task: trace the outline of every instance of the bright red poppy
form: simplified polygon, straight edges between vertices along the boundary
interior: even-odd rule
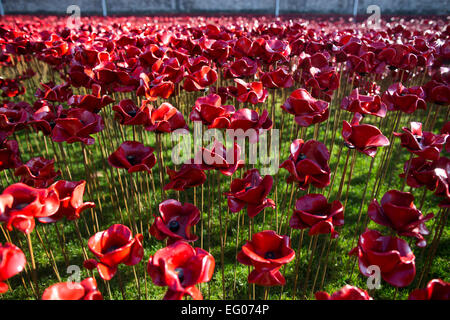
[[[357,287],[349,285],[346,285],[340,289],[332,294],[331,295],[326,292],[316,292],[315,294],[316,300],[373,300],[366,291]]]
[[[144,128],[149,131],[153,131],[157,133],[169,132],[173,132],[174,130],[182,128],[186,129],[187,127],[185,120],[181,112],[175,107],[168,103],[162,103],[159,108],[151,110],[150,123]]]
[[[230,119],[231,115],[235,112],[235,108],[230,105],[222,105],[222,101],[221,97],[217,94],[211,94],[203,97],[199,97],[196,101],[190,116],[190,121],[200,121],[209,128],[228,128],[230,124]]]
[[[202,160],[201,167],[204,170],[219,170],[223,174],[227,176],[232,176],[237,169],[244,166],[245,162],[241,158],[241,149],[238,143],[234,143],[233,147],[227,150],[223,144],[215,140],[210,151],[206,148],[202,148],[197,157]]]
[[[59,170],[55,172],[54,167],[55,159],[46,159],[42,157],[36,157],[31,159],[26,163],[17,168],[16,169],[14,175],[21,177],[21,182],[36,188],[45,188],[54,182],[54,179],[61,174],[61,171]]]
[[[257,284],[263,286],[272,286],[283,285],[287,282],[279,270],[282,266],[293,260],[295,256],[295,252],[290,246],[290,238],[287,236],[282,236],[271,230],[267,230],[253,234],[251,241],[246,242],[242,247],[240,252],[238,254],[237,259],[240,263],[255,267],[248,277],[248,282]]]
[[[19,148],[18,144],[16,140],[5,140],[0,142],[0,171],[7,169],[13,169],[19,167],[22,163],[20,155]]]
[[[241,135],[248,135],[250,143],[255,143],[259,140],[259,135],[265,131],[271,129],[273,125],[272,121],[268,115],[268,111],[264,109],[260,116],[257,111],[246,108],[238,110],[231,115],[229,129],[233,129],[236,137],[239,137],[240,129],[242,130]]]
[[[408,299],[411,300],[446,300],[446,301],[450,300],[450,283],[444,281],[440,279],[434,279],[429,281],[426,288],[421,289],[417,289],[411,292]]]
[[[156,163],[156,159],[153,148],[144,146],[142,143],[134,141],[125,141],[120,145],[118,149],[111,154],[108,158],[108,163],[112,166],[116,168],[120,168],[127,169],[129,173],[137,172],[142,171],[146,171],[150,173],[152,169]]]
[[[416,87],[406,88],[400,83],[395,83],[389,87],[387,91],[382,95],[382,100],[386,105],[389,111],[401,111],[409,114],[414,112],[418,109],[426,110],[425,94],[424,90],[420,87]]]
[[[350,112],[363,114],[372,115],[379,117],[385,117],[387,110],[387,108],[384,102],[382,102],[380,95],[363,95],[359,93],[359,89],[357,88],[352,91],[350,95],[346,97],[344,97],[341,103],[341,109],[345,110]]]
[[[96,280],[93,278],[87,278],[78,283],[74,282],[65,282],[57,283],[46,288],[42,296],[42,300],[103,300],[103,296],[98,289]]]
[[[20,248],[10,243],[6,243],[3,245],[0,244],[0,294],[4,293],[8,291],[8,286],[5,282],[10,278],[21,272],[24,268],[26,264],[26,259],[25,255]]]
[[[137,107],[131,99],[126,99],[119,102],[119,105],[114,105],[111,109],[115,112],[114,117],[123,125],[145,125],[149,124],[151,112],[152,106],[148,104],[148,101],[144,100],[141,107]]]
[[[186,294],[191,296],[195,300],[202,300],[203,297],[200,291],[195,285],[207,282],[211,280],[214,271],[215,263],[213,256],[203,249],[192,247],[184,241],[178,241],[158,251],[150,257],[148,262],[147,271],[156,286],[167,286],[168,289],[164,297],[165,300],[181,300]]]
[[[119,224],[114,224],[104,231],[100,231],[91,237],[88,242],[88,246],[91,252],[95,255],[98,260],[93,259],[87,260],[84,265],[96,266],[101,278],[105,280],[111,280],[117,272],[119,264],[124,264],[128,266],[132,266],[135,265],[141,261],[143,257],[144,251],[142,243],[143,237],[141,234],[137,234],[133,237],[131,230],[126,226]]]
[[[199,238],[191,232],[192,227],[197,224],[200,218],[200,212],[197,207],[189,203],[182,203],[173,199],[168,199],[159,204],[159,208],[160,216],[155,216],[155,220],[150,229],[150,234],[160,241],[168,238],[168,244],[171,244],[179,240],[183,240],[191,242],[195,241]]]
[[[170,181],[164,186],[164,190],[169,190],[171,189],[181,191],[185,191],[186,189],[202,185],[206,180],[206,175],[200,165],[194,164],[183,164],[178,171],[172,170],[167,167],[167,173],[169,176]]]

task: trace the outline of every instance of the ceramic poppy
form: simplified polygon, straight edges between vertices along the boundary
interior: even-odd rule
[[[144,128],[149,131],[153,131],[157,133],[169,132],[173,132],[174,130],[182,128],[186,129],[187,125],[181,112],[179,111],[169,103],[162,103],[160,107],[156,109],[152,109],[150,119],[150,123]]]
[[[363,95],[359,93],[359,89],[357,88],[352,91],[350,95],[346,97],[344,97],[341,103],[341,109],[345,110],[350,112],[363,114],[372,115],[379,117],[385,117],[387,110],[385,103],[383,103],[380,96],[376,95]]]
[[[114,117],[123,125],[145,125],[149,124],[151,112],[152,106],[145,101],[142,102],[142,105],[139,109],[132,100],[127,99],[119,102],[119,105],[115,105],[111,108],[114,112]]]
[[[164,186],[164,190],[169,190],[171,189],[180,191],[184,191],[189,188],[202,185],[206,180],[206,175],[200,165],[194,164],[183,164],[178,171],[172,170],[167,167],[167,173],[169,176],[170,181]]]
[[[367,230],[360,236],[357,247],[350,251],[349,255],[357,255],[360,273],[367,277],[373,275],[368,270],[369,266],[375,265],[379,267],[382,279],[391,285],[397,287],[406,287],[414,280],[416,272],[415,265],[415,256],[411,250],[407,242],[399,238],[390,236],[383,236],[380,232],[373,230]]]
[[[400,83],[395,83],[389,87],[387,91],[382,95],[382,100],[386,105],[389,111],[401,111],[409,114],[414,112],[418,109],[426,110],[425,94],[424,90],[420,87],[416,87],[406,88]]]
[[[215,140],[210,151],[206,148],[202,148],[195,160],[198,158],[201,159],[201,168],[204,170],[219,170],[223,174],[227,176],[232,176],[237,169],[244,166],[245,162],[241,158],[241,149],[238,143],[234,143],[233,147],[227,150],[223,144]]]
[[[19,148],[18,144],[16,140],[5,140],[0,142],[0,171],[6,169],[13,169],[19,167],[22,163],[20,155]]]
[[[230,187],[230,192],[224,192],[228,199],[228,205],[231,212],[239,212],[246,206],[248,216],[252,218],[263,210],[268,207],[275,208],[275,202],[267,197],[271,190],[273,185],[273,178],[269,175],[262,177],[257,169],[251,169],[244,174],[244,178],[242,179],[237,178],[232,181]]]
[[[189,203],[182,204],[178,201],[173,199],[168,199],[159,204],[159,208],[160,216],[156,217],[154,222],[150,228],[150,234],[160,241],[168,238],[168,244],[171,244],[179,240],[183,240],[191,242],[195,241],[199,238],[193,234],[191,230],[193,226],[197,224],[200,218],[200,212],[197,207]]]
[[[103,300],[102,294],[100,292],[97,287],[97,281],[93,278],[87,278],[78,283],[65,282],[57,283],[46,288],[42,296],[42,300]]]
[[[154,255],[150,256],[147,267],[147,271],[152,279],[154,284],[158,286],[167,286],[168,289],[164,297],[165,300],[181,300],[185,295],[189,295],[195,300],[202,300],[203,297],[200,291],[195,285],[207,282],[211,280],[214,271],[215,263],[213,256],[203,249],[195,248],[195,249],[185,242],[178,241],[157,251]]]
[[[273,125],[272,120],[269,118],[267,110],[263,110],[260,116],[257,111],[246,108],[241,109],[233,113],[230,119],[230,125],[228,129],[234,130],[234,136],[238,138],[241,134],[249,137],[249,143],[255,143],[259,140],[259,135],[265,131],[271,129]]]
[[[116,168],[120,168],[127,169],[129,173],[144,171],[150,172],[156,163],[156,159],[153,148],[144,146],[142,143],[134,141],[125,141],[120,145],[118,149],[111,154],[108,158],[108,163],[112,166]]]
[[[126,226],[119,224],[114,224],[104,231],[100,231],[91,237],[88,242],[88,247],[98,260],[99,261],[92,261],[96,266],[101,278],[108,281],[112,279],[117,272],[119,264],[124,264],[128,266],[132,266],[135,265],[141,261],[143,257],[144,251],[142,244],[143,237],[141,234],[137,234],[133,237],[131,230]]]
[[[373,300],[366,291],[357,287],[349,285],[346,285],[340,289],[332,294],[331,295],[325,292],[316,292],[315,294],[316,300]]]
[[[324,122],[328,119],[329,113],[328,103],[324,101],[317,100],[310,95],[309,92],[304,89],[298,89],[292,92],[290,96],[281,107],[285,111],[295,116],[295,120],[298,125],[302,127],[307,127],[313,124]]]
[[[228,128],[230,124],[230,119],[231,115],[235,112],[235,108],[230,105],[222,105],[222,100],[220,95],[215,94],[211,94],[204,97],[201,97],[197,99],[190,115],[190,121],[200,121],[209,128]]]
[[[21,182],[34,187],[39,188],[45,188],[54,182],[54,179],[61,174],[60,170],[56,171],[54,169],[54,159],[47,159],[40,157],[35,157],[16,169],[14,173],[15,176],[21,176]]]
[[[8,291],[8,286],[5,282],[10,278],[21,272],[24,268],[26,264],[26,259],[25,255],[20,248],[10,243],[6,243],[3,245],[0,244],[0,294],[4,293]]]
[[[429,282],[425,288],[413,290],[410,294],[408,299],[411,300],[446,300],[446,301],[450,300],[450,283],[444,281],[440,279],[434,279]]]
[[[279,270],[282,266],[293,260],[295,256],[295,252],[290,246],[290,241],[289,237],[279,235],[271,230],[267,230],[253,234],[251,241],[246,242],[242,247],[237,257],[238,262],[255,267],[248,277],[248,282],[257,284],[263,286],[274,286],[283,285],[287,282]]]

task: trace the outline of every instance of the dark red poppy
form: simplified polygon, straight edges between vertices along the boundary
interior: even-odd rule
[[[399,238],[390,236],[384,236],[378,231],[367,229],[360,237],[357,247],[351,250],[349,255],[356,255],[358,258],[360,272],[368,278],[373,273],[368,271],[369,266],[374,265],[379,267],[382,279],[393,286],[400,287],[406,287],[413,281],[416,273],[415,264],[415,257],[407,242]]]
[[[406,192],[401,192],[397,190],[391,190],[386,192],[381,201],[381,206],[375,198],[368,207],[368,215],[374,222],[391,228],[394,230],[401,236],[415,237],[417,240],[416,244],[420,247],[426,246],[426,241],[422,236],[430,234],[424,223],[435,216],[431,213],[425,216],[422,215],[421,211],[416,208],[413,202],[415,197],[410,193]]]
[[[17,104],[11,103],[5,103],[2,105],[0,105],[0,129],[1,131],[13,133],[21,130],[27,126],[28,121],[30,117],[30,111]]]
[[[158,133],[168,132],[172,132],[177,129],[184,128],[186,129],[187,127],[185,120],[182,114],[179,110],[168,103],[162,103],[159,108],[151,110],[150,124],[144,128],[149,131],[154,131]]]
[[[337,238],[339,235],[335,228],[335,227],[344,225],[344,209],[342,204],[340,201],[336,200],[331,203],[328,203],[327,198],[320,194],[307,194],[307,195],[300,197],[296,202],[294,211],[289,223],[292,229],[303,229],[310,228],[308,233],[310,236],[320,234],[326,234],[330,233],[333,238]]]
[[[435,190],[437,186],[438,182],[438,177],[436,171],[436,166],[437,162],[424,159],[424,158],[417,157],[406,161],[404,165],[404,172],[398,175],[404,180],[407,173],[406,183],[413,188],[419,188],[423,186],[430,190]]]
[[[379,95],[363,95],[359,93],[359,89],[357,88],[352,91],[350,95],[346,97],[344,97],[341,103],[341,109],[345,110],[350,112],[363,114],[372,115],[379,117],[385,117],[387,110],[385,103],[383,103]]]
[[[26,163],[22,165],[16,169],[14,174],[21,177],[21,182],[33,187],[38,188],[45,188],[54,182],[54,179],[62,173],[59,169],[56,173],[54,167],[55,159],[47,159],[40,157],[36,157],[31,159]]]
[[[56,102],[67,102],[72,95],[72,91],[69,83],[64,83],[60,85],[55,85],[52,81],[47,83],[41,83],[42,89],[40,88],[37,89],[35,95],[37,98],[44,100]]]
[[[203,299],[201,292],[195,285],[207,282],[211,280],[214,271],[215,263],[213,256],[206,251],[200,248],[194,248],[184,241],[178,241],[158,251],[152,256],[150,256],[147,267],[147,271],[155,285],[160,286],[167,286],[168,289],[164,297],[165,300],[181,300],[186,294],[191,296],[195,300],[199,300]]]
[[[378,147],[387,146],[390,144],[389,140],[385,137],[377,127],[372,125],[366,124],[360,124],[361,119],[363,118],[361,114],[357,113],[356,112],[350,124],[344,120],[343,123],[342,135],[344,139],[346,146],[350,148],[355,148],[359,151],[373,158],[376,154]]]
[[[270,286],[285,285],[286,281],[285,279],[279,270],[282,266],[293,260],[295,256],[295,252],[290,246],[290,238],[287,236],[282,236],[271,230],[266,230],[261,232],[255,233],[252,237],[251,241],[247,241],[242,247],[237,256],[237,261],[245,265],[253,266],[254,270],[248,275],[248,282],[257,284],[263,286]]]
[[[200,212],[197,207],[189,203],[182,203],[173,199],[168,199],[159,204],[159,208],[160,216],[155,216],[155,220],[150,229],[150,234],[160,241],[168,238],[168,244],[171,244],[179,240],[191,241],[195,241],[199,238],[191,232],[191,228],[198,223],[200,216]]]
[[[439,105],[445,105],[443,106],[450,104],[450,84],[447,84],[433,80],[427,82],[423,87],[426,93],[426,101],[429,101],[435,103]]]
[[[26,258],[22,250],[13,244],[9,243],[6,243],[3,245],[0,244],[0,294],[4,293],[8,291],[8,286],[5,282],[10,278],[21,272],[24,268],[26,264]]]
[[[450,283],[444,281],[440,279],[434,279],[429,281],[426,288],[413,290],[410,294],[408,299],[411,300],[446,300],[446,301],[450,300]]]
[[[230,188],[230,192],[224,192],[228,199],[228,205],[231,212],[239,212],[245,207],[247,207],[247,213],[250,218],[255,216],[267,207],[275,208],[275,202],[267,197],[271,190],[273,185],[273,176],[267,175],[262,178],[258,170],[259,169],[251,169],[246,172],[243,179],[236,178],[231,183]]]
[[[56,124],[52,132],[52,139],[56,142],[64,142],[69,143],[82,142],[83,144],[90,145],[94,144],[95,139],[89,135],[99,132],[104,129],[104,122],[101,116],[86,110],[79,108],[72,108],[67,113],[65,118],[56,119]]]
[[[330,182],[331,171],[328,163],[330,155],[326,147],[323,143],[313,140],[305,142],[301,139],[296,139],[291,143],[290,150],[290,157],[280,165],[280,168],[285,168],[290,174],[287,179],[288,183],[296,182],[301,190],[306,190],[307,186],[311,184],[318,188],[325,188]]]
[[[426,109],[425,93],[421,87],[416,87],[406,88],[400,83],[395,83],[389,87],[387,91],[382,95],[382,100],[386,105],[389,111],[401,111],[409,114],[413,112],[418,109]]]
[[[95,203],[91,202],[84,202],[83,199],[86,183],[87,182],[83,180],[79,181],[71,181],[59,180],[49,187],[54,190],[58,194],[60,202],[59,208],[57,212],[52,215],[46,217],[38,218],[38,221],[44,223],[50,223],[55,222],[59,220],[64,217],[69,220],[76,220],[80,218],[80,214],[84,211],[90,208],[95,208]]]
[[[316,300],[373,300],[366,291],[357,287],[349,285],[346,285],[337,291],[330,295],[326,292],[316,292],[315,294]]]
[[[16,183],[6,188],[0,196],[0,222],[5,222],[7,229],[11,231],[13,227],[24,233],[29,234],[33,231],[35,224],[34,218],[41,218],[53,215],[59,209],[59,198],[57,193],[50,188],[46,189],[37,189],[21,183]]]
[[[196,101],[190,116],[190,121],[200,121],[209,128],[228,128],[230,124],[230,119],[231,115],[235,112],[235,108],[230,105],[222,105],[222,100],[220,96],[216,94],[211,94],[203,97],[199,97]]]
[[[152,81],[145,73],[140,73],[140,85],[136,91],[137,96],[145,96],[147,100],[152,101],[156,101],[159,96],[164,99],[168,99],[173,93],[175,89],[174,83],[171,81],[166,81],[166,75],[161,75],[154,77]]]
[[[439,205],[441,207],[447,208],[450,207],[450,159],[446,157],[440,157],[439,160],[435,161],[434,164],[435,169],[434,169],[437,179],[437,185],[435,195],[439,197],[443,197],[443,199]]]
[[[295,115],[295,120],[298,125],[303,127],[307,127],[313,124],[319,123],[324,121],[328,119],[329,113],[328,103],[321,100],[317,100],[310,95],[309,92],[304,89],[298,89],[292,92],[290,96],[281,107],[282,109],[291,114]]]
[[[2,97],[8,97],[10,98],[25,94],[26,90],[24,85],[17,79],[6,79],[0,78],[0,90],[2,90]]]
[[[448,153],[450,153],[450,121],[446,122],[444,126],[443,126],[441,130],[441,134],[447,135],[446,136],[445,151]]]
[[[114,224],[106,230],[97,233],[89,239],[88,244],[89,249],[96,257],[99,261],[92,264],[96,265],[98,271],[101,278],[105,280],[111,280],[115,275],[118,269],[118,265],[123,263],[128,266],[132,266],[135,265],[141,261],[143,257],[144,251],[142,244],[143,237],[141,234],[137,234],[133,237],[130,229],[124,225],[118,224]]]
[[[238,59],[232,63],[229,67],[224,69],[225,78],[233,78],[250,77],[256,74],[258,70],[258,63],[253,60],[247,57],[243,57],[239,59]]]
[[[132,100],[128,99],[119,102],[119,105],[114,105],[112,108],[113,111],[115,111],[114,117],[123,125],[147,125],[150,120],[151,111],[153,107],[145,100],[142,102],[142,106],[140,108],[136,106]]]
[[[440,152],[442,151],[448,135],[446,134],[441,134],[437,135],[432,133],[433,132],[422,131],[422,123],[418,122],[411,122],[411,129],[404,127],[402,129],[403,133],[398,133],[394,132],[394,135],[400,137],[402,147],[404,147],[410,152],[422,158],[430,160],[435,160],[439,159]]]
[[[217,72],[208,66],[203,66],[200,70],[194,72],[187,75],[184,82],[183,87],[187,92],[198,91],[203,90],[217,81]]]
[[[62,116],[63,112],[63,108],[60,104],[55,106],[50,104],[44,100],[39,100],[34,105],[34,107],[39,106],[39,107],[34,113],[28,123],[30,125],[37,131],[42,131],[46,135],[50,135],[52,131],[56,124],[56,120]]]
[[[234,129],[236,138],[239,134],[238,129],[241,129],[243,135],[248,135],[250,143],[255,143],[259,140],[259,135],[266,130],[270,130],[273,125],[272,120],[268,116],[268,111],[264,109],[260,116],[257,111],[246,108],[237,110],[231,117],[229,129]]]
[[[156,163],[156,159],[154,153],[154,148],[144,146],[142,143],[134,141],[125,141],[120,145],[118,149],[111,154],[108,158],[108,161],[110,165],[116,168],[120,168],[127,169],[129,173],[141,171],[145,171],[150,172]]]
[[[218,141],[214,141],[211,151],[203,147],[196,158],[201,159],[201,168],[204,170],[219,170],[223,174],[228,176],[232,176],[237,169],[241,167],[246,163],[241,158],[241,149],[238,143],[234,143],[233,148],[226,149],[224,145]]]
[[[78,283],[74,282],[65,282],[57,283],[46,288],[42,296],[42,300],[103,300],[102,294],[98,291],[96,279],[92,278],[87,278]]]
[[[171,189],[181,191],[185,191],[186,189],[202,185],[206,180],[206,175],[200,165],[194,164],[183,164],[179,170],[177,171],[167,168],[167,173],[169,176],[170,181],[164,186],[164,190],[169,190]]]
[[[16,140],[6,140],[0,142],[0,171],[6,169],[13,169],[19,167],[22,163],[20,155],[19,150],[18,144]]]
[[[70,97],[67,101],[68,105],[84,109],[94,113],[98,113],[102,108],[115,101],[107,95],[101,95],[101,87],[97,84],[92,84],[92,94],[80,95],[74,95]]]
[[[237,86],[235,95],[238,101],[244,103],[250,103],[254,105],[265,102],[268,95],[267,89],[264,89],[262,82],[250,82],[248,83],[241,79],[234,79]]]
[[[276,70],[262,74],[261,79],[262,82],[265,88],[291,88],[294,82],[292,75],[284,68],[281,67]]]

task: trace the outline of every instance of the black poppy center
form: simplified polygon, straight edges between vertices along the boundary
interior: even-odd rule
[[[179,222],[175,220],[171,220],[173,221],[170,221],[169,226],[169,230],[173,232],[177,232],[179,230],[180,226]]]
[[[250,186],[249,186],[245,188],[245,192],[247,192],[249,190],[253,188]]]
[[[14,209],[18,210],[22,210],[23,209],[29,205],[28,203],[20,203],[16,205],[15,204]]]
[[[133,155],[130,155],[126,156],[127,161],[132,165],[135,165],[137,162],[137,158]]]
[[[116,245],[111,245],[113,246],[108,247],[105,252],[105,253],[109,253],[115,250],[120,248],[120,247]]]
[[[301,152],[298,156],[297,161],[298,162],[302,160],[306,159],[306,155],[302,153]]]
[[[50,127],[53,129],[54,128],[56,124],[55,121],[51,120],[49,123]]]
[[[137,111],[135,110],[131,110],[126,113],[131,117],[135,117],[137,113]]]
[[[415,139],[420,143],[422,140],[422,136],[416,135],[414,135]]]
[[[350,149],[355,149],[355,146],[352,145],[347,142],[344,142],[344,146],[345,146]]]
[[[176,267],[175,272],[181,284],[184,280],[184,272],[182,268],[177,268]]]
[[[273,259],[275,258],[275,254],[271,251],[267,251],[269,252],[266,252],[264,258],[267,259]]]

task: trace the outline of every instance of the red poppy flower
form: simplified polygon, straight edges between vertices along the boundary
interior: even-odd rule
[[[10,97],[8,98],[14,97],[25,94],[26,90],[24,86],[19,80],[20,79],[5,79],[1,78],[0,81],[0,90],[2,90],[2,97]]]
[[[73,106],[87,110],[94,113],[98,113],[102,108],[115,101],[112,98],[106,95],[101,95],[101,87],[97,84],[92,84],[92,94],[82,95],[74,95],[70,97],[67,102],[69,106]]]
[[[309,233],[310,236],[320,234],[326,234],[331,233],[332,238],[337,238],[339,235],[335,228],[337,226],[342,226],[344,223],[344,209],[342,204],[340,201],[336,200],[331,203],[328,203],[327,198],[320,194],[308,194],[297,199],[293,214],[290,220],[290,226],[295,229],[303,229],[310,228]]]
[[[378,53],[377,58],[378,59],[385,62],[393,68],[398,68],[403,69],[410,70],[414,69],[417,65],[418,59],[416,55],[412,53],[410,47],[402,44],[393,44],[384,48]]]
[[[411,300],[446,300],[446,301],[450,300],[450,283],[444,281],[440,279],[434,279],[427,283],[426,288],[422,289],[417,289],[411,292],[408,299]]]
[[[83,144],[90,145],[94,144],[95,140],[90,135],[98,132],[104,129],[104,123],[102,117],[99,115],[80,108],[72,108],[67,113],[65,118],[56,119],[56,124],[52,132],[52,139],[56,142],[64,142],[69,143],[82,142]]]
[[[208,125],[208,128],[228,128],[230,124],[230,116],[235,112],[235,108],[230,105],[222,105],[222,100],[220,96],[216,94],[211,94],[203,97],[199,97],[196,101],[190,116],[190,121],[202,121],[203,125]]]
[[[195,164],[183,164],[179,170],[175,171],[167,168],[167,173],[169,176],[170,182],[164,186],[164,190],[169,190],[171,189],[181,191],[185,191],[186,189],[202,185],[206,180],[206,175],[200,166]]]
[[[29,110],[23,108],[19,105],[12,103],[8,103],[1,106],[0,104],[0,130],[5,132],[9,132],[11,133],[19,131],[26,127],[28,121],[30,116]]]
[[[350,285],[346,285],[331,295],[325,292],[316,292],[315,294],[316,300],[373,300],[365,290]]]
[[[156,163],[156,159],[154,153],[154,148],[144,146],[142,143],[134,141],[125,141],[120,145],[118,149],[111,154],[108,158],[108,161],[110,165],[116,168],[120,168],[127,169],[129,173],[141,171],[145,171],[150,172]]]
[[[26,262],[26,258],[24,254],[21,249],[14,245],[10,243],[6,243],[3,245],[0,244],[0,294],[4,293],[8,291],[8,285],[3,281],[5,281],[19,273],[24,269]]]
[[[264,89],[262,82],[255,82],[247,83],[241,79],[233,79],[237,85],[236,92],[236,96],[238,101],[244,103],[250,103],[254,105],[265,102],[268,95],[267,89]]]
[[[181,112],[179,111],[169,103],[162,103],[160,107],[156,109],[151,110],[150,124],[144,128],[149,131],[154,131],[158,133],[167,132],[172,132],[177,129],[182,128],[187,128],[185,120]]]
[[[59,170],[55,173],[54,166],[55,159],[47,159],[40,157],[36,157],[31,159],[26,163],[15,170],[15,176],[21,176],[21,182],[33,187],[40,188],[45,188],[54,182],[54,179],[61,174],[61,171]]]
[[[136,93],[139,97],[145,95],[146,99],[150,101],[156,101],[159,96],[164,99],[168,99],[174,91],[175,87],[173,81],[166,81],[166,75],[161,75],[154,77],[152,81],[149,78],[145,73],[140,73],[140,85],[136,91]]]
[[[83,197],[86,183],[87,182],[83,180],[79,181],[71,181],[59,180],[49,187],[56,191],[59,197],[60,203],[58,211],[52,215],[46,217],[38,218],[39,222],[46,223],[50,223],[55,222],[59,220],[64,217],[69,220],[75,220],[80,218],[80,214],[85,210],[91,208],[95,208],[95,203],[91,202],[83,202]]]
[[[416,274],[415,263],[415,257],[407,242],[399,238],[390,236],[383,236],[380,232],[373,230],[366,230],[360,237],[357,247],[350,251],[349,255],[356,255],[358,258],[360,272],[367,277],[373,275],[367,270],[369,266],[374,265],[379,267],[382,279],[393,286],[400,287],[406,287],[412,282]]]
[[[359,93],[359,89],[357,88],[352,91],[350,95],[346,97],[344,97],[341,103],[341,109],[345,110],[350,112],[363,114],[372,115],[379,117],[385,117],[387,109],[386,105],[381,100],[380,96],[376,95],[363,95]]]
[[[432,80],[428,82],[423,86],[423,88],[426,93],[426,100],[435,103],[439,105],[445,105],[443,106],[450,104],[450,84],[447,84],[433,80]]]
[[[247,241],[242,247],[237,256],[237,261],[245,265],[249,265],[254,267],[254,270],[248,275],[248,282],[257,284],[263,286],[270,286],[285,285],[286,281],[285,279],[279,270],[283,265],[288,263],[293,260],[295,256],[295,252],[290,246],[290,238],[287,236],[282,236],[271,230],[266,230],[261,232],[255,233],[252,237],[251,241]]]
[[[127,99],[119,102],[119,105],[112,106],[112,110],[115,111],[114,117],[123,125],[147,125],[150,120],[151,110],[153,107],[146,102],[148,101],[143,101],[140,108],[137,107],[132,100]]]
[[[361,118],[362,120],[362,115],[356,112],[350,124],[344,120],[343,123],[342,135],[347,146],[351,148],[355,148],[359,151],[373,158],[376,154],[378,147],[388,146],[390,142],[381,132],[376,126],[365,124],[360,124]]]
[[[436,161],[431,161],[419,157],[411,159],[405,162],[404,167],[404,172],[398,175],[404,180],[407,172],[406,182],[410,187],[415,188],[419,188],[425,186],[430,190],[435,190],[437,186],[438,181],[438,177],[436,171]]]
[[[328,119],[329,113],[328,103],[324,101],[315,99],[304,89],[296,89],[290,96],[281,107],[282,109],[291,114],[295,115],[295,120],[299,126],[306,127],[310,126],[310,125],[322,122]]]
[[[270,130],[273,124],[271,120],[268,116],[268,111],[264,109],[260,116],[257,111],[246,108],[237,110],[231,117],[229,129],[238,130],[239,128],[243,130],[242,134],[249,134],[249,143],[255,143],[259,140],[259,135],[266,130]]]
[[[97,269],[101,278],[105,280],[111,280],[115,275],[118,269],[118,265],[122,263],[129,266],[135,265],[141,261],[143,257],[144,251],[142,244],[143,237],[140,233],[133,237],[130,229],[124,225],[118,224],[114,224],[106,230],[97,233],[89,239],[88,244],[89,249],[96,257],[99,260],[96,264]]]
[[[200,216],[200,212],[197,207],[189,203],[182,204],[176,200],[170,199],[162,202],[159,206],[160,217],[155,216],[155,220],[150,229],[150,234],[159,240],[163,240],[168,237],[168,244],[171,244],[179,240],[195,241],[199,238],[191,233],[191,228],[198,223]]]
[[[157,251],[154,255],[150,257],[148,262],[147,271],[155,285],[160,286],[167,286],[168,289],[164,297],[165,300],[181,300],[187,294],[191,296],[194,300],[199,300],[203,299],[202,295],[196,285],[200,283],[210,282],[214,271],[215,263],[213,256],[203,249],[192,247],[184,241],[177,241],[177,242]]]
[[[52,131],[56,124],[56,120],[62,116],[63,112],[63,107],[60,105],[55,106],[47,103],[44,99],[36,102],[33,106],[41,106],[34,113],[28,123],[30,125],[37,131],[42,131],[46,135],[50,135]]]
[[[444,126],[443,126],[441,130],[441,134],[446,135],[445,151],[448,153],[450,153],[450,121],[449,121],[447,122],[446,122]]]
[[[313,140],[305,142],[301,139],[296,139],[291,143],[290,150],[290,157],[280,165],[280,168],[285,168],[290,174],[287,179],[288,183],[296,182],[302,190],[306,190],[307,186],[311,184],[318,188],[325,188],[330,182],[331,171],[328,163],[330,155],[326,147],[323,143]]]
[[[292,75],[284,68],[279,67],[277,70],[269,72],[262,74],[261,79],[262,82],[265,88],[291,88],[294,82]]]
[[[226,78],[234,78],[249,77],[253,76],[257,73],[258,69],[258,63],[253,60],[247,57],[243,57],[239,59],[238,59],[232,63],[231,64],[228,68],[224,68],[225,79]]]
[[[97,281],[93,278],[87,278],[78,283],[65,282],[57,283],[47,288],[44,292],[42,296],[42,300],[103,300],[102,294],[98,291],[97,286]]]
[[[19,151],[18,144],[16,140],[6,140],[0,142],[0,171],[7,169],[13,169],[19,167],[22,163]]]
[[[424,223],[435,216],[431,213],[424,217],[419,209],[417,209],[413,203],[414,197],[411,193],[394,190],[391,190],[386,192],[381,201],[381,206],[375,198],[368,207],[368,214],[371,219],[378,224],[390,227],[402,236],[414,237],[418,240],[416,244],[420,247],[426,246],[426,241],[422,236],[430,234]]]
[[[20,231],[29,234],[33,231],[35,225],[34,218],[48,217],[55,213],[59,207],[59,198],[57,193],[50,188],[46,189],[37,189],[21,183],[16,183],[6,188],[0,196],[0,222],[5,222],[7,229],[11,231],[13,226]]]
[[[434,162],[434,169],[437,179],[437,185],[435,193],[436,196],[444,198],[438,206],[447,208],[450,207],[450,167],[450,158],[442,157],[438,160]]]
[[[41,83],[42,89],[38,88],[35,94],[36,97],[43,100],[58,102],[67,102],[72,95],[72,91],[70,88],[70,84],[64,83],[60,85],[55,85],[52,81],[47,83]]]
[[[204,170],[210,170],[217,169],[223,174],[228,176],[232,176],[237,169],[241,167],[246,163],[241,158],[241,149],[239,145],[235,142],[233,147],[227,150],[223,144],[217,141],[214,141],[212,150],[209,150],[203,147],[199,153],[198,157],[202,160],[201,168]]]
[[[201,69],[195,72],[188,74],[185,79],[183,87],[187,92],[198,91],[203,90],[217,81],[217,72],[208,66],[202,66]]]
[[[405,147],[408,151],[417,155],[422,158],[431,160],[435,160],[439,159],[440,152],[441,152],[446,141],[448,135],[444,134],[438,135],[433,134],[432,132],[422,131],[422,123],[418,122],[411,122],[411,129],[404,127],[402,129],[404,133],[398,133],[394,132],[394,135],[400,137],[402,147]]]
[[[421,87],[416,87],[406,88],[400,83],[395,83],[389,87],[387,91],[382,95],[382,100],[386,105],[389,111],[401,111],[409,114],[413,112],[418,109],[426,109],[425,93]]]
[[[243,179],[236,178],[231,183],[230,188],[230,192],[224,192],[228,199],[228,205],[231,212],[239,212],[245,207],[247,207],[247,213],[250,218],[255,216],[267,207],[275,208],[275,202],[267,197],[271,190],[273,185],[273,180],[272,176],[268,175],[263,178],[260,175],[258,169],[251,169],[246,172]]]

